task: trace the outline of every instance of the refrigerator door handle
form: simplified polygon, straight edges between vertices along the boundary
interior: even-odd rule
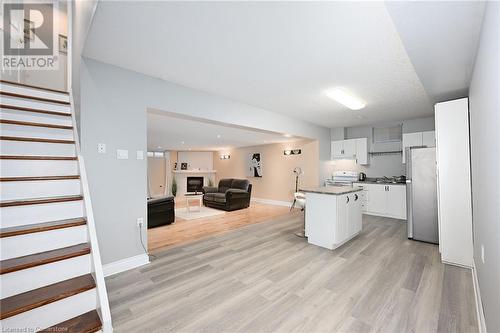
[[[410,239],[414,238],[413,237],[413,219],[412,198],[412,184],[411,180],[406,180],[406,191],[407,203],[406,207],[407,211],[407,237]]]

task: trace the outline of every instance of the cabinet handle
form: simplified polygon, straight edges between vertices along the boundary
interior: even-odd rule
[[[355,197],[355,201],[359,200],[358,199],[358,195],[356,194],[353,196]]]
[[[347,198],[346,203],[349,203],[349,199],[350,200],[348,196],[345,198]]]

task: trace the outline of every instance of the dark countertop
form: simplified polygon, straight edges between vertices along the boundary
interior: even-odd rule
[[[404,183],[385,182],[377,182],[376,179],[378,178],[368,178],[364,181],[357,181],[353,183],[355,184],[359,183],[360,184],[366,183],[364,184],[369,184],[386,185],[406,185],[405,181]]]
[[[332,195],[341,195],[354,192],[360,191],[363,189],[361,188],[356,186],[350,187],[352,186],[329,186],[325,187],[312,187],[300,188],[299,190],[300,192],[311,193],[325,194]]]

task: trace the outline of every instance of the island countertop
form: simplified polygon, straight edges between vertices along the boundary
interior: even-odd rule
[[[300,192],[311,193],[325,194],[334,195],[341,195],[354,192],[361,191],[362,191],[362,188],[357,186],[326,186],[322,187],[308,187],[300,188],[299,190]]]

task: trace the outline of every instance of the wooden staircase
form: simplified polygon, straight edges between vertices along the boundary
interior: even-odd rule
[[[19,84],[0,80],[0,216],[1,220],[0,229],[0,322],[2,331],[92,332],[112,330],[110,314],[89,196],[85,177],[83,159],[79,154],[78,138],[74,126],[69,93]]]

